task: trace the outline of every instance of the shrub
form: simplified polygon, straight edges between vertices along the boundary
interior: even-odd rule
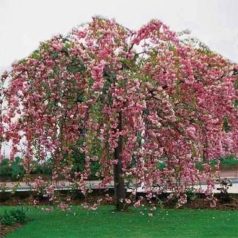
[[[11,166],[11,178],[14,180],[18,180],[22,178],[23,178],[23,177],[25,173],[25,171],[21,161],[21,158],[20,157],[16,157],[16,158],[13,162]]]
[[[47,160],[40,164],[41,163],[36,162],[32,165],[34,166],[32,172],[31,170],[31,174],[39,174],[48,175],[48,176],[52,175],[52,171],[53,165],[52,159],[49,159]]]
[[[18,180],[22,178],[24,176],[25,172],[24,168],[21,162],[21,158],[20,157],[16,157],[14,161],[11,163],[9,159],[3,159],[1,163],[0,164],[0,177],[7,178],[11,178],[11,180]]]
[[[230,179],[225,178],[223,179],[218,179],[217,182],[219,182],[220,186],[221,187],[216,190],[220,190],[219,198],[222,203],[226,203],[231,201],[231,197],[229,193],[228,192],[229,189],[232,185],[232,183]]]
[[[9,164],[9,160],[7,159],[3,159],[1,163],[0,164],[0,177],[10,177],[11,175],[11,169]]]
[[[8,211],[4,211],[3,215],[0,216],[0,222],[2,225],[6,225],[10,226],[16,223],[20,223],[21,224],[25,223],[27,219],[26,214],[22,207],[21,209],[16,209]]]
[[[16,223],[15,220],[15,218],[7,211],[5,211],[3,215],[0,216],[0,222],[2,225],[6,225],[10,226]]]
[[[193,188],[188,188],[186,191],[187,200],[190,201],[192,201],[196,199],[197,198],[197,194],[194,188],[192,187]]]
[[[17,209],[13,210],[10,211],[11,216],[14,217],[14,218],[17,223],[21,223],[22,224],[26,222],[26,214],[25,209],[24,211],[22,207],[21,209]]]

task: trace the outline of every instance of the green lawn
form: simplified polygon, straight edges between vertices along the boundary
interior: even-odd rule
[[[66,213],[56,210],[53,212],[48,213],[35,208],[29,208],[27,213],[33,220],[29,222],[24,226],[13,233],[9,234],[7,238],[96,238],[154,238],[170,237],[175,238],[185,238],[189,237],[194,238],[200,237],[205,238],[215,237],[214,238],[238,237],[238,211],[197,210],[185,209],[176,210],[174,209],[166,209],[158,210],[152,218],[146,214],[142,216],[138,210],[132,209],[128,212],[120,213],[114,212],[112,206],[104,206],[95,211],[88,211],[75,206],[71,213]],[[2,213],[8,207],[0,207],[0,213]]]

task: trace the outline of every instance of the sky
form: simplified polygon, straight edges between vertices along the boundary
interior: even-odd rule
[[[238,0],[0,0],[0,72],[9,67],[15,61],[27,56],[38,47],[40,42],[46,40],[59,33],[66,34],[75,26],[88,22],[92,17],[97,15],[109,18],[114,18],[121,24],[134,30],[145,24],[150,20],[155,18],[161,20],[170,27],[173,31],[181,31],[187,29],[191,31],[192,36],[196,37],[206,44],[213,50],[219,53],[233,61],[238,63],[238,29],[237,25],[238,19]]]

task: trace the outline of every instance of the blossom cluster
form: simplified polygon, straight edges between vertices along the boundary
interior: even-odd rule
[[[96,162],[101,166],[97,174],[104,187],[113,181],[113,166],[119,162],[113,154],[122,138],[122,152],[120,156],[124,179],[133,183],[135,188],[143,186],[150,200],[154,192],[158,194],[169,191],[177,197],[180,204],[186,203],[186,192],[188,188],[203,181],[209,184],[206,193],[211,195],[217,168],[211,168],[211,161],[228,154],[238,154],[238,127],[236,103],[237,99],[237,66],[215,53],[201,48],[195,48],[180,41],[179,37],[160,21],[154,19],[137,31],[132,31],[111,20],[94,17],[91,23],[74,29],[67,37],[59,35],[41,44],[39,48],[28,57],[13,64],[11,71],[3,75],[1,92],[3,96],[0,130],[2,143],[8,141],[11,145],[10,159],[14,159],[17,153],[21,153],[24,167],[29,174],[35,160],[41,162],[50,157],[54,162],[52,178],[48,183],[47,193],[54,199],[54,183],[59,180],[70,181],[85,194],[90,191],[86,184],[91,174],[91,164]],[[72,171],[74,155],[82,157],[83,170]],[[203,169],[197,169],[198,162],[203,164]],[[141,203],[135,200],[135,206]],[[159,164],[165,164],[162,169]]]

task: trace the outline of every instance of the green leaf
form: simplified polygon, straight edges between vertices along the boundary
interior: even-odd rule
[[[231,131],[231,126],[230,125],[227,117],[224,117],[223,122],[223,129],[226,133],[227,132]]]
[[[71,73],[73,73],[84,72],[86,69],[85,65],[84,65],[82,60],[80,59],[78,59],[74,58],[71,63],[72,64],[70,64],[67,66],[67,70]]]
[[[52,58],[54,59],[58,58],[58,54],[59,56],[58,52],[52,52],[51,55]]]
[[[234,107],[238,108],[238,99],[235,99],[234,103]]]
[[[234,85],[235,89],[238,89],[238,80],[235,80]]]
[[[41,59],[41,56],[39,50],[36,50],[32,53],[31,58],[39,60]]]

